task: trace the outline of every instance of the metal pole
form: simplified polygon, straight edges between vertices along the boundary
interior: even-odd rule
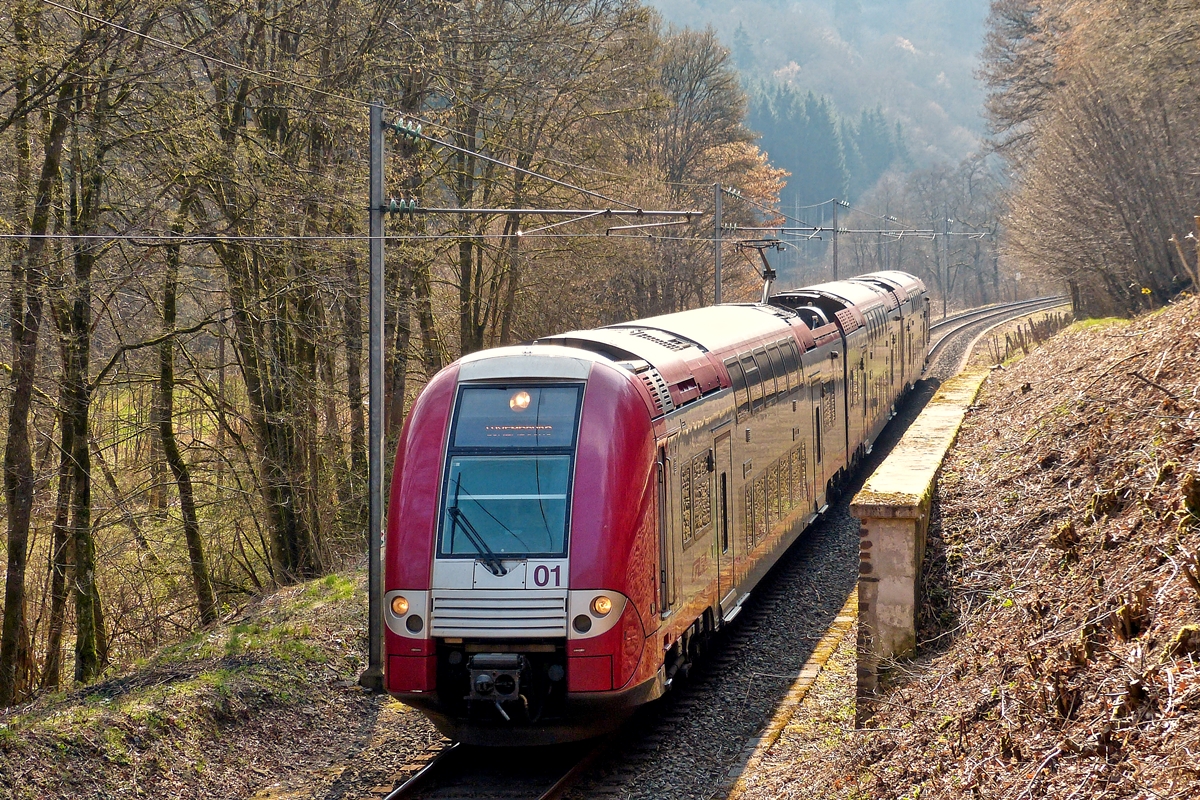
[[[382,556],[384,455],[383,450],[383,331],[384,279],[383,182],[384,158],[383,105],[377,101],[370,106],[369,256],[369,525],[367,533],[369,556],[369,666],[359,679],[359,684],[369,691],[380,692],[384,690],[382,610],[383,591]]]
[[[714,236],[715,284],[715,304],[721,304],[722,300],[722,191],[721,184],[717,183],[714,187],[715,208],[714,215],[714,223],[715,227]]]
[[[944,276],[943,285],[943,320],[947,317],[947,310],[948,302],[950,270],[948,261],[949,257],[949,239],[950,221],[947,217],[944,222],[943,245],[943,272]]]
[[[838,280],[839,272],[838,230],[838,214],[839,200],[833,199],[832,225],[833,229],[832,235],[833,257],[833,273],[832,277],[834,281]]]

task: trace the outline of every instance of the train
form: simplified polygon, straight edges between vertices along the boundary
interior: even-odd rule
[[[542,745],[585,739],[613,730],[637,708],[663,695],[687,671],[711,634],[734,620],[761,579],[823,510],[840,483],[871,449],[901,397],[921,375],[930,339],[930,305],[924,283],[906,272],[884,271],[773,294],[760,303],[722,304],[467,354],[435,375],[418,396],[401,431],[395,459],[386,532],[384,600],[386,690],[423,713],[451,740],[483,746]]]

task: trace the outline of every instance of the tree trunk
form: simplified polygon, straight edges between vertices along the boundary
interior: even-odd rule
[[[52,546],[50,556],[50,612],[47,627],[47,638],[46,651],[40,683],[41,689],[53,691],[61,685],[62,644],[67,596],[67,578],[71,560],[69,556],[70,545],[69,522],[70,499],[73,488],[72,463],[72,446],[73,427],[61,423],[60,457],[54,519],[52,525]]]
[[[459,300],[459,322],[460,356],[464,356],[479,349],[474,336],[474,322],[472,308],[475,295],[473,288],[474,266],[474,254],[475,246],[470,239],[461,239],[458,246]],[[468,230],[469,222],[463,219],[464,230]]]
[[[389,446],[392,438],[398,436],[404,419],[405,401],[409,350],[412,330],[412,316],[411,312],[413,291],[411,270],[405,264],[399,271],[396,293],[395,310],[393,328],[394,344],[389,355],[388,364],[389,371],[387,385],[387,408],[385,416],[385,433],[389,438]]]
[[[215,622],[218,616],[218,606],[207,566],[202,537],[197,516],[189,467],[179,450],[174,431],[174,338],[168,338],[159,344],[159,379],[156,414],[163,454],[177,487],[193,585],[195,591],[200,622],[205,625]],[[170,334],[175,330],[177,314],[177,291],[180,256],[180,244],[174,243],[167,247],[162,312],[164,333]],[[192,199],[189,190],[181,201],[172,229],[174,236],[182,233]]]
[[[70,288],[69,331],[65,338],[70,354],[65,365],[64,376],[68,401],[64,424],[73,426],[72,443],[74,481],[72,497],[71,530],[75,553],[74,594],[77,623],[75,677],[76,682],[86,683],[96,678],[106,666],[106,646],[95,568],[95,543],[91,520],[91,493],[90,402],[93,389],[89,376],[92,312],[91,278],[96,256],[96,250],[84,240],[73,243],[74,279]],[[73,155],[69,215],[72,234],[87,236],[96,233],[104,175],[102,157],[94,150],[85,160],[79,122],[77,118],[73,125]],[[100,140],[108,112],[106,89],[102,83],[95,96],[88,134],[94,142]],[[78,108],[84,103],[83,88],[78,86],[75,102]]]
[[[45,239],[50,217],[53,190],[59,167],[74,90],[68,82],[60,90],[45,142],[43,163],[36,192],[28,246],[21,261],[14,261],[12,270],[11,333],[13,348],[12,379],[4,467],[4,486],[7,505],[8,539],[7,572],[3,629],[0,635],[0,707],[10,705],[20,699],[26,688],[21,678],[21,645],[25,638],[25,582],[27,553],[35,480],[29,437],[29,421],[36,368],[38,339],[43,312],[42,292],[45,279],[43,256]]]
[[[505,273],[505,287],[500,326],[499,344],[503,346],[512,343],[512,333],[520,275],[519,268],[519,251],[520,237],[516,235],[520,228],[521,219],[519,215],[511,215],[508,228],[507,269]]]
[[[271,341],[272,337],[281,338],[283,334],[263,331],[251,273],[255,254],[239,243],[213,245],[225,269],[234,325],[234,337],[249,402],[250,414],[261,450],[262,489],[272,538],[272,557],[276,579],[289,583],[320,574],[322,563],[317,545],[317,532],[312,528],[304,482],[302,438],[296,428],[297,423],[285,395],[291,390],[280,381],[294,375],[295,365],[291,363],[286,342]]]
[[[343,319],[346,357],[347,397],[350,414],[350,465],[353,517],[359,527],[366,526],[368,462],[362,379],[362,334],[363,326],[361,297],[361,284],[358,273],[359,263],[353,255],[346,258],[346,273],[347,289],[343,307]]]
[[[444,366],[441,347],[438,337],[432,305],[432,282],[429,263],[422,258],[414,262],[413,279],[414,305],[421,335],[422,357],[426,374],[430,378]]]

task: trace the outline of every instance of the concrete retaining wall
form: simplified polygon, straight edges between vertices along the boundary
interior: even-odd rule
[[[943,384],[882,465],[874,472],[851,503],[851,512],[860,522],[858,673],[859,723],[866,717],[864,702],[877,688],[880,665],[890,659],[913,656],[916,650],[916,622],[921,572],[931,509],[937,481],[946,454],[953,445],[967,411],[974,402],[988,372],[978,371],[961,374]]]

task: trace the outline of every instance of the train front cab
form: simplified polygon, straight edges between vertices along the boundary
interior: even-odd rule
[[[540,346],[502,350],[467,358],[436,376],[414,406],[400,438],[389,516],[385,605],[388,689],[394,696],[424,711],[445,734],[458,741],[485,745],[542,744],[584,738],[616,726],[626,710],[662,694],[661,658],[656,658],[657,456],[645,391],[628,373],[595,356],[566,348]]]

